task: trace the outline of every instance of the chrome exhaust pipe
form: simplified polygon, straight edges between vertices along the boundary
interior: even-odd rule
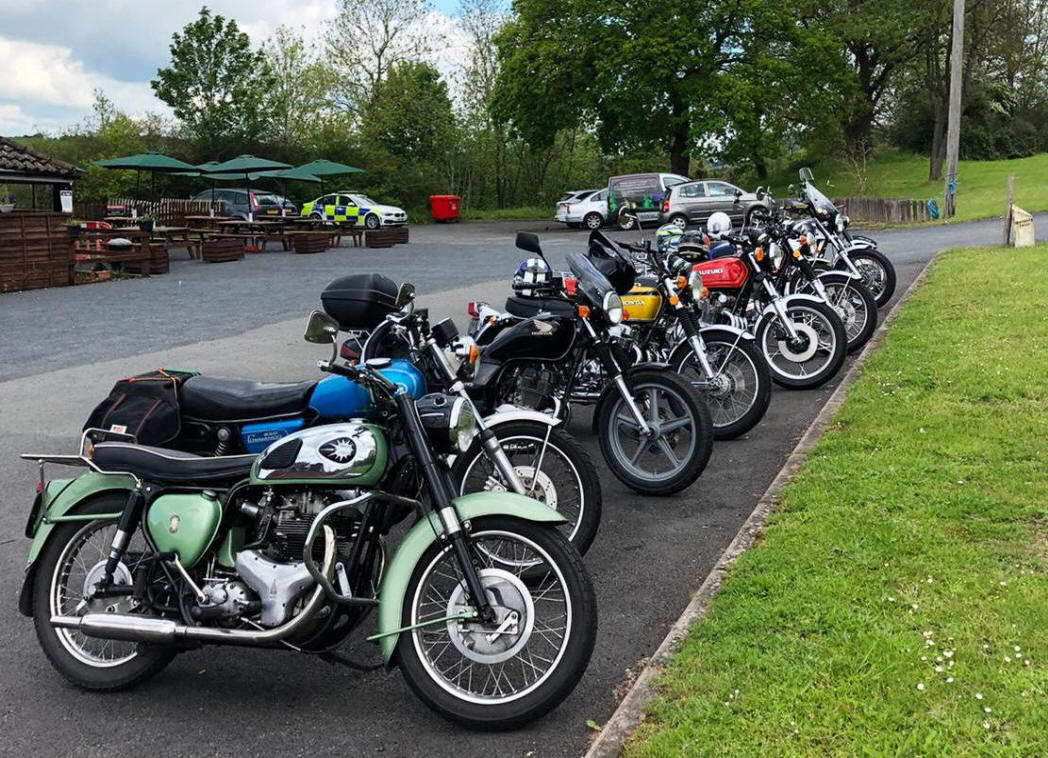
[[[82,616],[52,616],[50,622],[53,627],[78,631],[86,636],[97,638],[158,644],[172,644],[182,640],[205,642],[213,644],[249,645],[266,645],[283,640],[310,621],[323,605],[325,600],[325,589],[318,583],[304,609],[283,625],[263,630],[237,630],[187,626],[168,619],[160,619],[124,614],[93,613]],[[330,527],[324,526],[325,545],[322,572],[331,581],[335,559],[335,534]]]

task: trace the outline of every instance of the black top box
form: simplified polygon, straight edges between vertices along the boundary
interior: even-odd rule
[[[397,310],[396,301],[399,288],[391,279],[380,274],[356,274],[339,278],[330,283],[321,294],[322,305],[326,313],[337,321],[341,329],[346,331],[372,329],[382,322],[386,316]]]

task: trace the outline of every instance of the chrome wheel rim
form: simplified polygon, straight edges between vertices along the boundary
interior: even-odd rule
[[[617,394],[611,409],[611,428],[609,432],[612,453],[623,468],[633,476],[650,481],[662,481],[674,477],[688,466],[696,446],[696,420],[690,415],[686,401],[673,390],[665,386],[641,384],[632,388],[634,398],[653,434],[649,437],[644,435],[625,399]]]
[[[50,585],[49,602],[51,615],[79,616],[88,613],[126,613],[133,610],[130,597],[109,598],[98,600],[88,600],[88,590],[102,577],[117,523],[95,521],[83,526],[66,545],[56,564]],[[89,637],[76,630],[55,628],[54,632],[63,648],[79,662],[98,668],[110,668],[124,664],[136,657],[138,653],[137,643]],[[130,542],[124,556],[134,556],[130,567],[123,561],[118,565],[113,577],[115,585],[128,585],[133,583],[133,572],[143,560],[143,553],[134,551]]]
[[[879,263],[873,259],[862,257],[858,257],[851,262],[863,279],[865,284],[875,299],[879,298],[883,293],[887,285],[887,273],[884,267]]]
[[[829,303],[839,315],[845,327],[847,341],[851,342],[859,336],[865,328],[869,317],[864,300],[856,290],[847,284],[837,284],[832,283],[824,285],[828,296]]]
[[[706,342],[707,359],[715,374],[712,385],[705,381],[696,356],[691,352],[681,367],[680,373],[695,387],[703,392],[711,413],[714,427],[726,427],[742,418],[755,403],[758,393],[758,369],[747,354],[733,345],[716,342]]]
[[[806,379],[823,371],[833,360],[837,347],[837,337],[832,325],[823,314],[804,305],[797,305],[787,309],[787,317],[793,322],[795,329],[804,335],[803,345],[783,351],[787,344],[785,330],[775,321],[768,324],[761,336],[761,348],[773,371],[784,377],[792,379]],[[795,361],[790,358],[810,354],[804,361]]]
[[[481,562],[480,577],[496,615],[496,623],[487,627],[471,619],[457,619],[412,629],[412,642],[427,675],[439,686],[460,700],[482,705],[501,704],[522,698],[543,684],[559,665],[571,636],[573,608],[564,575],[545,550],[524,536],[497,529],[473,534],[470,541],[486,549],[476,551]],[[473,610],[464,600],[466,592],[454,552],[448,546],[426,566],[412,599],[410,619],[413,625],[465,614]],[[493,556],[503,557],[499,567],[492,564]],[[506,571],[501,565],[519,564],[518,568]]]
[[[500,444],[528,492],[528,496],[539,500],[562,515],[567,521],[558,528],[567,539],[572,540],[577,533],[586,502],[581,476],[570,458],[551,440],[546,447],[545,455],[541,454],[543,440],[531,436],[517,435],[499,440]],[[481,491],[508,491],[507,486],[500,473],[485,454],[480,453],[468,464],[459,488],[459,494]],[[542,455],[541,466],[538,458]]]

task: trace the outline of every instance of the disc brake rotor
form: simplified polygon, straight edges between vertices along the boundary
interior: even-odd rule
[[[803,363],[814,357],[819,345],[818,335],[810,325],[797,322],[793,322],[793,326],[799,337],[803,338],[806,346],[800,351],[792,349],[789,339],[778,339],[778,346],[780,353],[790,361],[796,363]]]
[[[485,664],[501,663],[513,657],[529,642],[534,626],[534,606],[530,591],[518,577],[502,569],[485,568],[477,572],[495,616],[494,624],[483,624],[475,620],[456,619],[447,621],[447,630],[453,646],[466,658]],[[447,609],[447,616],[459,616],[472,613],[474,609],[465,599],[466,588],[463,580],[456,586],[449,599]]]

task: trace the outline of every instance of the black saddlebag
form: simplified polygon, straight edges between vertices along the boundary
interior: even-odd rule
[[[181,384],[196,373],[161,368],[152,372],[120,380],[113,387],[108,397],[94,409],[84,426],[85,431],[91,428],[133,436],[139,444],[161,446],[175,439],[181,431],[181,415],[178,398]],[[95,433],[91,435],[98,441],[105,438],[104,434]]]

